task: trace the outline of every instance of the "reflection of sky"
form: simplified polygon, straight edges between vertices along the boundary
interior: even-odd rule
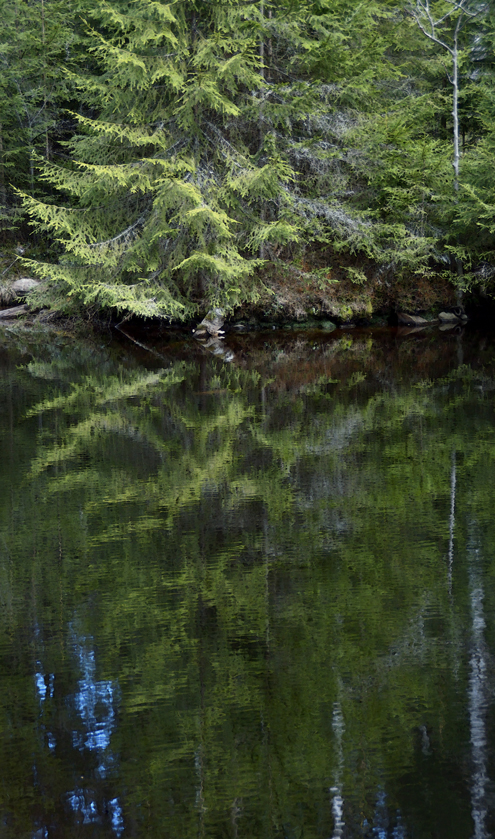
[[[334,827],[331,839],[342,839],[345,833],[345,801],[343,795],[342,777],[344,772],[344,752],[343,743],[345,735],[345,725],[340,702],[335,702],[333,707],[332,726],[335,737],[335,743],[337,767],[334,776],[334,784],[329,790],[332,796],[331,805]],[[374,813],[371,823],[365,818],[363,823],[364,835],[377,839],[407,839],[405,828],[402,823],[400,811],[395,812],[396,825],[391,826],[391,820],[387,803],[387,796],[384,790],[380,788],[377,792]]]
[[[109,680],[95,681],[95,675],[96,667],[94,650],[86,647],[81,644],[76,644],[76,654],[79,660],[83,676],[78,683],[79,688],[74,697],[74,705],[83,723],[83,732],[73,731],[73,745],[79,749],[86,748],[91,750],[102,751],[109,748],[111,735],[115,723],[114,700],[115,687]]]
[[[96,658],[91,639],[78,637],[72,628],[75,654],[81,675],[77,683],[77,691],[67,698],[67,703],[75,712],[79,721],[72,733],[72,745],[80,751],[91,750],[97,758],[97,764],[94,775],[101,780],[107,777],[115,762],[114,757],[110,749],[111,737],[116,721],[116,704],[118,700],[118,687],[111,680],[96,680]],[[83,824],[100,823],[109,818],[114,832],[118,837],[122,834],[124,827],[122,808],[117,797],[98,803],[96,793],[93,789],[77,787],[67,794],[66,800],[71,810],[79,816]],[[41,707],[47,698],[53,698],[55,674],[44,675],[41,662],[37,660],[35,678],[35,688]],[[52,732],[47,732],[47,743],[50,750],[56,749],[56,740]],[[38,832],[33,834],[33,838],[43,835]]]
[[[375,839],[406,839],[406,833],[405,826],[402,824],[400,812],[396,811],[397,824],[391,828],[390,819],[387,803],[387,796],[384,790],[379,790],[377,795],[373,820],[373,824],[370,834],[366,833]],[[369,827],[367,820],[365,818],[364,823],[365,829]]]
[[[54,674],[50,674],[48,678],[48,687],[46,681],[41,669],[41,664],[38,660],[37,665],[38,670],[35,675],[36,690],[41,704],[43,703],[47,696],[47,692],[50,698],[53,698],[54,682]]]
[[[41,707],[47,698],[53,698],[54,688],[54,674],[49,674],[48,679],[43,675],[41,662],[37,660],[36,665],[37,669],[35,675],[35,687],[39,700]],[[56,741],[54,736],[51,732],[47,731],[46,734],[48,747],[51,751],[56,747]]]
[[[78,689],[71,701],[82,723],[82,729],[73,731],[73,746],[80,750],[86,749],[94,751],[99,757],[95,775],[100,778],[105,778],[113,763],[113,756],[110,750],[111,735],[115,725],[115,704],[118,698],[118,689],[114,683],[108,680],[97,680],[95,652],[88,642],[93,639],[75,639],[74,649],[82,675],[78,682]],[[74,789],[68,796],[68,802],[72,810],[83,816],[83,823],[91,823],[103,821],[91,789]],[[122,809],[117,797],[106,802],[105,808],[109,814],[114,832],[119,837],[124,829]]]

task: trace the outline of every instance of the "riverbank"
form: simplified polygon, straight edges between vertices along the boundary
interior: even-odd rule
[[[312,260],[302,259],[298,262],[273,262],[266,265],[260,277],[260,297],[256,303],[244,305],[234,312],[234,318],[240,320],[282,323],[287,322],[300,322],[329,319],[338,325],[350,323],[384,323],[395,319],[398,311],[435,316],[441,308],[456,306],[456,288],[447,280],[438,274],[398,276],[390,269],[386,270],[371,262],[352,260],[344,256],[323,252],[312,256]]]
[[[435,318],[440,310],[456,306],[456,288],[447,278],[432,271],[426,274],[397,274],[393,267],[385,268],[367,260],[323,249],[298,259],[267,261],[255,279],[256,293],[252,302],[243,303],[227,313],[227,327],[238,325],[250,329],[269,324],[324,325],[358,325],[396,323],[398,312]],[[2,254],[0,261],[0,318],[28,317],[43,320],[61,317],[75,322],[117,323],[123,316],[110,310],[103,312],[68,308],[63,312],[29,304],[29,294],[14,290],[22,283],[23,273],[22,257],[15,252]],[[204,313],[202,300],[196,300],[198,316],[180,325],[188,327],[198,322]],[[479,310],[479,299],[465,295],[465,305],[469,312]]]

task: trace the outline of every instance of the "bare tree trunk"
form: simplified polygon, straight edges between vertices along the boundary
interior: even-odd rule
[[[265,71],[265,54],[264,33],[262,30],[261,34],[259,47],[260,67],[260,74],[262,81],[260,88],[259,123],[258,122],[259,138],[259,142],[260,152],[263,145],[264,138],[263,117],[263,103],[264,91]],[[263,199],[262,197],[261,202],[260,216],[263,224],[265,221],[265,208]],[[259,259],[265,259],[265,244],[261,242],[259,250]],[[264,1],[261,0],[260,5],[260,16],[263,21],[264,18]]]
[[[0,122],[0,214],[4,214],[7,209],[7,197],[5,179],[4,148],[3,145],[3,127]]]
[[[458,44],[458,38],[462,17],[460,16],[455,27],[452,55],[452,75],[453,97],[453,138],[454,154],[453,158],[454,178],[454,186],[455,200],[457,203],[459,190],[460,158],[460,139],[459,116],[459,67]],[[464,274],[462,260],[458,256],[456,259],[456,271],[460,283]],[[462,291],[459,284],[456,296],[458,305],[462,304]]]
[[[459,93],[458,70],[458,26],[456,26],[454,40],[454,44],[452,52],[452,60],[453,70],[452,74],[453,96],[453,108],[452,112],[453,118],[453,138],[454,154],[453,158],[454,178],[454,190],[457,196],[459,189],[459,170],[460,158],[459,135],[459,124],[458,101]]]
[[[264,96],[263,83],[265,80],[265,54],[264,31],[261,32],[259,47],[260,69],[260,76],[262,80],[262,84],[260,88],[259,126],[259,143],[261,148],[264,139],[263,124],[263,94]],[[262,22],[264,18],[264,2],[261,0],[260,5],[260,15]]]
[[[458,45],[459,35],[466,18],[473,18],[475,14],[468,12],[466,5],[466,0],[448,0],[453,10],[441,16],[438,20],[434,19],[430,6],[429,0],[416,0],[414,5],[412,1],[407,4],[408,10],[423,34],[450,55],[452,62],[452,73],[446,73],[453,90],[452,114],[453,118],[453,147],[454,191],[457,195],[459,187],[460,139],[459,122],[459,62]],[[455,11],[460,13],[455,25],[451,44],[443,37],[438,34],[444,24]]]
[[[45,122],[47,118],[47,73],[46,69],[47,65],[46,60],[46,46],[45,23],[45,11],[44,0],[41,0],[41,29],[42,35],[43,57],[43,107]],[[46,125],[45,132],[45,156],[48,161],[50,156],[49,151],[49,143],[48,128]]]

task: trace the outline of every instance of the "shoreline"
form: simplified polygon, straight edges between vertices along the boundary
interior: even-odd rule
[[[265,328],[330,329],[342,326],[367,326],[396,325],[400,313],[435,321],[440,312],[458,306],[458,288],[445,276],[431,272],[415,275],[398,275],[373,263],[340,254],[336,255],[328,252],[313,252],[311,263],[302,259],[290,262],[279,260],[266,263],[256,276],[251,300],[240,303],[225,312],[225,330],[252,331]],[[189,330],[197,325],[208,310],[206,301],[194,299],[197,314],[183,321],[160,318],[144,318],[114,311],[83,311],[74,306],[74,311],[63,312],[42,307],[29,308],[29,293],[15,295],[11,290],[14,284],[37,281],[17,275],[2,281],[0,288],[0,321],[12,323],[13,318],[38,322],[62,322],[74,326],[91,324],[97,329],[102,326],[115,326],[120,323],[153,324],[164,328]],[[487,319],[495,307],[491,298],[484,298],[479,290],[464,293],[463,302],[469,319]]]

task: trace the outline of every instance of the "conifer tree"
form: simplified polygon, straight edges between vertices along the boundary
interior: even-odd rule
[[[49,294],[52,304],[109,307],[146,316],[187,317],[200,305],[230,307],[257,294],[253,272],[263,259],[272,258],[288,243],[300,241],[366,241],[366,228],[341,209],[339,114],[342,108],[353,111],[371,96],[377,80],[390,76],[390,62],[384,61],[385,41],[378,29],[391,15],[391,2],[375,2],[357,7],[348,0],[293,0],[283,6],[274,2],[250,2],[182,0],[174,4],[144,0],[139,5],[113,0],[94,7],[87,17],[87,48],[96,67],[72,76],[83,105],[75,116],[79,127],[68,148],[70,163],[51,162],[43,167],[43,180],[61,196],[44,202],[26,196],[25,207],[38,229],[52,236],[62,250],[58,265],[36,265],[37,272],[50,278]]]
[[[390,267],[396,272],[401,263],[409,271],[444,268],[449,275],[451,262],[464,265],[464,275],[456,280],[464,287],[471,280],[466,270],[477,261],[481,252],[480,227],[468,222],[467,194],[473,212],[474,160],[480,161],[481,149],[485,148],[492,118],[489,114],[490,88],[493,77],[489,68],[491,45],[482,39],[487,29],[488,4],[435,1],[414,3],[415,14],[406,15],[406,4],[396,4],[394,19],[396,30],[388,42],[387,55],[397,69],[397,75],[385,86],[377,86],[367,112],[361,109],[355,130],[345,139],[354,147],[354,165],[358,183],[353,200],[373,221],[370,230],[372,251],[380,259],[390,253]],[[487,165],[485,169],[485,188],[494,182]],[[426,37],[419,23],[429,27],[434,37]],[[487,258],[487,238],[485,230],[483,255]],[[457,73],[450,66],[455,59]]]
[[[146,0],[138,5],[112,0],[93,9],[87,25],[88,46],[98,70],[72,77],[87,108],[76,115],[80,127],[69,148],[73,163],[48,162],[43,168],[43,180],[59,190],[64,200],[44,203],[27,195],[23,203],[39,229],[51,234],[64,249],[58,265],[37,265],[38,271],[51,278],[50,293],[58,291],[59,301],[73,297],[86,306],[109,307],[146,316],[182,317],[192,313],[198,300],[228,308],[255,293],[248,280],[264,244],[276,246],[298,238],[297,224],[288,187],[294,174],[277,134],[290,123],[291,109],[307,109],[307,98],[300,84],[297,98],[288,105],[281,90],[298,50],[304,52],[301,9],[284,11],[279,17],[258,3],[192,2],[166,3]],[[285,63],[282,71],[275,66],[279,56]],[[272,70],[266,66],[265,56],[273,60]]]
[[[4,227],[19,214],[12,187],[25,189],[31,196],[40,195],[35,163],[37,158],[49,159],[57,140],[63,133],[61,114],[68,92],[63,66],[70,63],[77,37],[73,19],[67,17],[67,7],[58,0],[41,0],[35,4],[22,0],[0,3],[2,18],[2,30],[0,44],[0,212],[4,220]]]
[[[240,301],[257,298],[257,267],[298,245],[329,244],[336,248],[360,249],[383,263],[419,271],[433,255],[438,266],[452,251],[467,263],[490,250],[490,160],[493,125],[491,54],[484,3],[473,0],[423,0],[415,6],[435,11],[439,39],[466,13],[458,33],[458,141],[464,152],[452,192],[452,91],[445,73],[445,53],[405,12],[407,0],[373,0],[357,5],[349,0],[291,0],[283,6],[273,1],[180,0],[172,5],[159,0],[76,1],[62,26],[59,0],[41,0],[38,19],[23,16],[26,45],[24,70],[13,56],[21,41],[9,36],[3,45],[5,94],[0,109],[4,146],[12,141],[16,113],[26,113],[16,157],[10,144],[0,169],[0,202],[8,201],[9,165],[16,163],[16,186],[22,186],[25,209],[37,230],[52,241],[57,258],[33,268],[48,280],[39,302],[73,310],[74,305],[178,319],[217,305],[230,310]],[[76,128],[70,141],[61,146],[60,113]],[[12,21],[28,8],[25,0],[16,0]],[[475,216],[484,202],[482,231]]]

